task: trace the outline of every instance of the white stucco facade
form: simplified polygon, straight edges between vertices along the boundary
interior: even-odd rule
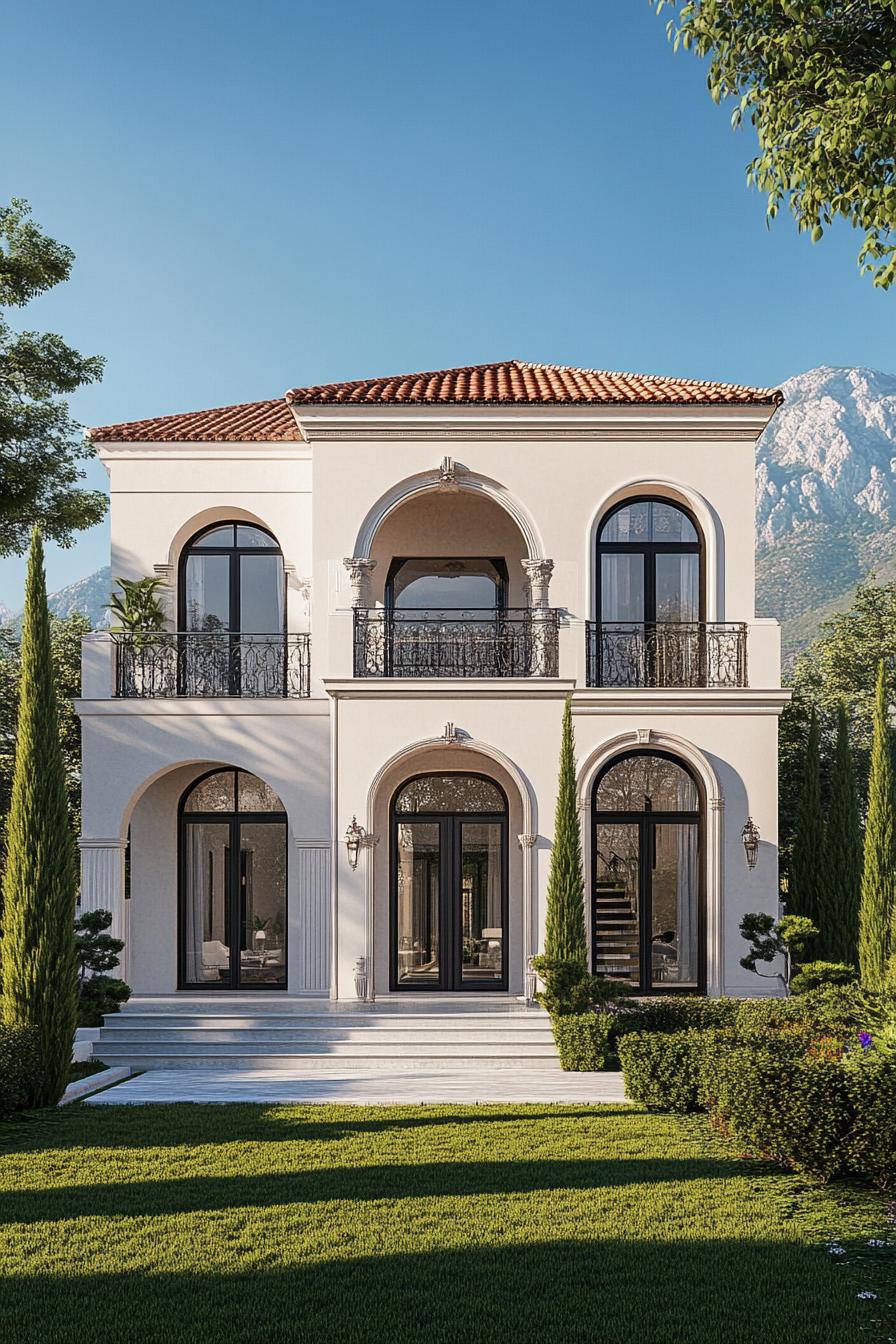
[[[739,921],[749,911],[777,912],[777,727],[786,694],[780,686],[778,626],[754,617],[754,448],[773,404],[598,406],[297,406],[295,441],[102,440],[98,450],[110,476],[113,575],[163,578],[170,631],[180,624],[181,553],[201,530],[223,521],[259,524],[283,552],[286,631],[310,635],[310,695],[122,695],[113,636],[92,634],[84,644],[82,906],[111,908],[126,945],[124,973],[137,994],[175,994],[184,982],[179,950],[179,808],[189,785],[218,765],[257,775],[278,795],[287,819],[285,994],[354,1000],[362,960],[370,998],[394,994],[392,801],[401,784],[419,773],[469,772],[494,779],[506,798],[506,926],[503,931],[507,995],[522,995],[527,958],[543,946],[562,712],[571,697],[585,866],[586,927],[592,931],[592,791],[602,767],[631,751],[660,751],[683,763],[700,795],[701,993],[757,993],[757,980],[740,968]],[[745,623],[746,655],[741,684],[589,685],[585,630],[596,615],[596,540],[602,520],[622,501],[641,497],[666,500],[685,509],[700,533],[702,623]],[[391,567],[405,557],[496,557],[506,565],[506,607],[559,612],[557,664],[523,677],[355,675],[355,608],[382,611]],[[747,867],[741,836],[749,816],[762,836],[755,868]],[[344,839],[354,817],[365,832],[354,867]]]

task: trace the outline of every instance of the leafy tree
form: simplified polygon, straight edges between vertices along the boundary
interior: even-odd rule
[[[893,923],[896,918],[896,782],[894,775],[892,735],[889,718],[889,690],[884,664],[881,660],[878,673],[874,730],[866,823],[859,920],[859,964],[862,984],[871,989],[883,989],[888,972],[893,934]]]
[[[840,216],[865,235],[858,262],[885,289],[896,279],[896,6],[889,0],[688,0],[655,0],[658,9],[681,6],[667,28],[672,42],[708,60],[707,84],[714,102],[737,98],[732,119],[735,128],[747,121],[755,128],[760,150],[747,169],[747,182],[766,194],[769,221],[787,204],[801,232],[809,232],[814,243],[822,236],[824,226]]]
[[[576,800],[575,751],[571,701],[567,698],[563,716],[558,793],[555,817],[554,836],[547,892],[545,956],[558,961],[578,962],[584,967],[587,963],[586,938],[584,911],[584,882],[580,827]]]
[[[34,1025],[40,1034],[41,1070],[34,1082],[33,1105],[53,1105],[65,1089],[71,1057],[76,1015],[76,972],[74,930],[76,871],[73,840],[69,823],[53,675],[41,536],[35,529],[28,566],[21,657],[22,662],[17,747],[8,828],[6,865],[3,882],[2,1019],[7,1025]]]
[[[83,475],[79,463],[92,455],[92,448],[82,437],[62,396],[102,378],[103,360],[97,356],[83,357],[56,335],[31,331],[13,332],[4,315],[9,308],[22,308],[32,299],[68,279],[75,258],[70,249],[43,234],[30,217],[30,206],[20,199],[0,208],[0,556],[24,551],[32,527],[39,524],[44,535],[64,545],[70,544],[75,532],[101,521],[107,505],[104,493],[78,487]]]
[[[858,587],[851,608],[823,622],[820,635],[797,660],[792,679],[794,697],[781,716],[779,744],[779,816],[782,871],[790,872],[797,808],[801,796],[805,739],[813,705],[819,714],[823,775],[834,748],[832,732],[841,702],[847,708],[859,799],[865,798],[869,770],[877,673],[881,657],[890,669],[896,668],[896,583],[877,585],[872,577]]]
[[[861,827],[855,774],[849,737],[849,723],[846,709],[842,702],[838,707],[835,745],[830,777],[830,795],[825,828],[819,910],[820,935],[817,949],[821,956],[835,962],[857,965],[858,914],[863,864]]]
[[[811,920],[801,915],[785,915],[777,921],[770,914],[752,913],[744,916],[740,925],[741,936],[750,943],[750,951],[740,962],[741,966],[764,978],[780,979],[789,994],[794,963],[797,957],[819,932]],[[784,960],[784,972],[768,975],[758,969],[758,962],[769,963],[779,956]]]
[[[824,824],[822,808],[820,762],[820,736],[818,716],[813,706],[810,715],[805,750],[803,776],[793,844],[793,856],[787,905],[791,914],[806,916],[814,925],[819,923],[823,870]]]

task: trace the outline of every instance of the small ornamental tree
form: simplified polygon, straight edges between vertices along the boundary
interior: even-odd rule
[[[884,663],[881,659],[878,672],[865,834],[864,857],[859,916],[859,965],[862,984],[871,989],[882,989],[887,976],[893,937],[893,924],[896,919],[896,789],[892,753],[892,735],[889,719],[889,693]]]
[[[35,1106],[54,1105],[66,1086],[72,1052],[76,1015],[76,963],[74,929],[76,874],[73,841],[68,819],[65,770],[60,740],[50,638],[41,536],[34,530],[27,572],[21,651],[21,680],[15,767],[7,832],[7,854],[3,885],[4,898],[2,956],[2,1020],[9,1026],[32,1025],[39,1034],[40,1067],[29,1102]]]
[[[807,917],[787,914],[777,921],[771,915],[763,913],[752,913],[744,916],[741,922],[740,932],[750,945],[750,951],[740,962],[741,966],[764,978],[780,979],[789,995],[795,960],[811,939],[817,935],[818,930]],[[758,962],[770,963],[779,955],[784,960],[784,971],[767,974],[758,969]]]
[[[102,1026],[104,1015],[119,1011],[120,1005],[130,997],[130,987],[122,980],[105,974],[119,964],[119,954],[124,947],[124,942],[108,933],[113,917],[111,911],[102,908],[83,912],[76,922],[75,927],[78,974],[78,1025],[84,1027]]]
[[[547,894],[545,956],[553,959],[578,962],[584,968],[587,963],[586,938],[584,911],[584,879],[580,829],[576,799],[575,751],[571,709],[571,701],[567,699],[563,716],[558,794],[555,816],[554,835]]]
[[[858,915],[863,863],[861,829],[855,770],[850,743],[849,722],[845,704],[838,705],[836,737],[830,780],[830,795],[824,839],[822,874],[818,919],[820,932],[816,950],[821,958],[853,965],[857,965]]]
[[[821,796],[820,748],[820,730],[818,716],[813,706],[809,719],[800,796],[797,812],[787,906],[790,913],[804,916],[817,926],[819,922],[819,909],[823,875],[824,824]]]

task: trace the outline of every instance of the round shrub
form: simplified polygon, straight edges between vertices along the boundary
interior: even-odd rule
[[[857,980],[857,973],[854,967],[845,963],[839,963],[824,961],[815,961],[801,964],[793,975],[790,986],[792,995],[801,996],[824,987],[846,985],[853,983]]]

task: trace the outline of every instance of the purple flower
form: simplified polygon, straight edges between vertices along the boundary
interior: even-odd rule
[[[869,1032],[865,1031],[860,1031],[858,1034],[858,1041],[863,1050],[867,1050],[871,1047],[873,1038]]]

